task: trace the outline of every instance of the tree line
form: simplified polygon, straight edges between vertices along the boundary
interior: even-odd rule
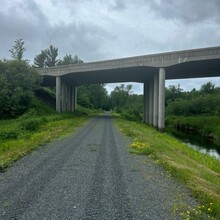
[[[193,89],[190,91],[183,91],[178,84],[178,86],[169,86],[166,90],[166,115],[188,116],[203,115],[220,115],[220,87],[215,86],[212,82],[208,82],[200,86],[200,90]]]

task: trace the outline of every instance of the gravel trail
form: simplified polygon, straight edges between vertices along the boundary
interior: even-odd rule
[[[95,219],[145,219],[154,220],[167,219],[180,219],[174,210],[177,204],[197,205],[196,201],[190,197],[188,191],[182,186],[167,176],[166,172],[159,167],[148,157],[133,155],[128,152],[129,139],[123,136],[118,130],[109,116],[105,115],[93,119],[84,127],[68,138],[41,147],[14,164],[14,166],[8,169],[4,173],[0,173],[0,219],[25,219],[29,220],[34,219]]]

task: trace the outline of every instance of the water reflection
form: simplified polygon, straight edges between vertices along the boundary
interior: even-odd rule
[[[210,156],[214,157],[219,160],[220,160],[220,155],[217,151],[216,149],[207,149],[203,147],[189,143],[186,143],[189,147],[199,151],[199,152],[210,155]]]
[[[165,130],[169,133],[170,133],[179,139],[180,139],[189,146],[189,147],[199,151],[199,152],[210,155],[210,156],[214,157],[219,160],[220,160],[220,148],[211,141],[202,137],[199,135],[189,132],[185,132],[173,129],[174,128],[168,128]]]

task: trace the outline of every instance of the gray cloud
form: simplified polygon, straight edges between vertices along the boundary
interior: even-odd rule
[[[120,11],[125,9],[126,8],[126,4],[125,4],[124,0],[116,0],[112,3],[111,3],[109,8],[112,10],[115,10]]]
[[[203,22],[206,20],[212,19],[219,22],[220,20],[220,1],[218,0],[177,0],[154,0],[149,2],[149,3],[154,12],[155,11],[158,16],[161,16],[167,19],[174,19],[182,21],[188,23],[192,23]]]

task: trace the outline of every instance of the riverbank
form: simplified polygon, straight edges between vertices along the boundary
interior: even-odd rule
[[[179,209],[180,215],[188,216],[192,219],[202,219],[203,214],[206,213],[211,219],[215,219],[213,216],[220,219],[220,162],[207,155],[204,155],[190,148],[179,140],[167,134],[158,132],[153,128],[142,123],[135,122],[131,122],[119,117],[116,117],[116,121],[121,131],[125,134],[131,137],[133,141],[130,150],[132,153],[145,154],[155,160],[155,163],[159,164],[167,170],[168,174],[176,178],[188,186],[191,191],[193,197],[197,198],[202,205],[198,207],[191,207],[187,209]]]
[[[178,130],[188,131],[193,132],[202,136],[203,137],[207,138],[210,140],[220,148],[220,116],[192,116],[188,117],[182,116],[167,116],[166,119],[166,127],[172,127]]]

